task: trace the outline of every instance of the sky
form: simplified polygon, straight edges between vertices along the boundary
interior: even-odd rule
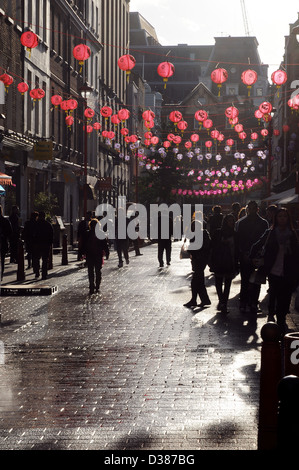
[[[245,28],[240,0],[130,0],[130,11],[138,11],[155,29],[161,44],[166,45],[186,44],[191,45],[214,45],[214,37],[229,36],[245,36]],[[258,50],[262,62],[269,65],[269,73],[279,68],[284,55],[285,36],[289,35],[290,29],[289,25],[297,21],[299,10],[299,0],[294,0],[245,0],[246,14],[250,36],[255,36],[259,44]]]

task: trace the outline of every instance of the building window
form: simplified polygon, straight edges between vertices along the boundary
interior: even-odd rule
[[[263,88],[257,88],[256,91],[256,96],[263,96]]]

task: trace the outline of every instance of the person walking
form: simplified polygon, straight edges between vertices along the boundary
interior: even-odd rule
[[[11,239],[12,233],[12,229],[10,221],[5,217],[3,215],[3,210],[1,204],[0,207],[0,244],[1,266],[1,281],[3,280],[3,276],[5,265],[5,257],[8,251],[9,247],[9,243]]]
[[[212,273],[213,271],[215,278],[215,285],[219,303],[218,304],[217,309],[224,313],[228,313],[227,306],[232,281],[237,272],[237,258],[236,235],[234,228],[235,222],[234,214],[229,214],[224,216],[221,228],[217,229],[211,239],[211,253],[209,265]]]
[[[48,271],[48,263],[51,245],[53,244],[53,229],[52,224],[45,219],[45,211],[40,211],[37,219],[36,226],[35,234],[33,240],[33,254],[32,258],[33,262],[33,268],[35,275],[36,279],[38,279],[40,275],[40,260],[42,260],[42,264],[41,268],[43,280],[47,279]]]
[[[78,261],[81,261],[83,258],[83,251],[86,240],[86,235],[89,228],[89,223],[92,217],[92,213],[91,211],[87,211],[86,216],[79,222],[77,231],[78,249]]]
[[[28,264],[27,269],[31,269],[32,265],[33,248],[35,233],[36,227],[38,215],[39,215],[37,211],[35,211],[31,213],[30,219],[25,222],[23,232],[23,239],[25,243],[25,247],[27,254],[27,260]]]
[[[83,249],[83,252],[86,256],[86,260],[88,272],[89,286],[89,293],[92,295],[94,291],[99,292],[100,285],[102,277],[103,254],[105,253],[107,261],[109,257],[109,249],[108,244],[106,239],[101,240],[98,236],[98,231],[100,228],[100,222],[96,219],[92,219],[89,223],[89,229],[86,235],[86,243]]]
[[[21,231],[21,227],[19,214],[19,210],[18,206],[14,205],[12,208],[9,218],[10,224],[11,222],[12,231],[10,243],[10,262],[13,263],[17,263],[18,261],[18,244],[20,239]]]
[[[296,232],[293,228],[289,213],[286,208],[279,208],[275,213],[272,227],[264,233],[260,239],[252,248],[250,256],[255,264],[255,257],[262,247],[264,247],[264,259],[263,272],[267,275],[269,286],[268,321],[275,321],[275,316],[283,334],[286,328],[286,317],[289,311],[292,295],[299,283],[299,244]]]
[[[126,216],[125,212],[123,208],[118,208],[118,216],[115,221],[115,245],[118,257],[119,262],[118,263],[118,267],[121,268],[123,267],[123,256],[127,264],[129,264],[129,240],[127,230],[129,220]],[[123,223],[123,227],[119,226]]]
[[[193,275],[191,283],[191,294],[192,292],[191,300],[184,305],[185,307],[190,308],[197,306],[197,297],[198,295],[201,301],[198,307],[202,307],[212,305],[205,285],[205,276],[204,272],[207,265],[210,253],[211,241],[210,235],[206,229],[202,229],[203,235],[203,240],[201,248],[197,250],[189,250],[190,255],[192,264]],[[202,223],[198,221],[195,223],[201,224]]]
[[[212,208],[212,214],[209,219],[209,230],[208,228],[211,237],[213,237],[214,234],[217,229],[220,228],[222,223],[223,217],[221,206],[217,205]]]
[[[258,312],[258,302],[261,286],[258,284],[249,283],[251,275],[255,269],[249,257],[251,248],[261,237],[269,227],[268,222],[258,215],[258,206],[256,201],[250,201],[246,208],[247,215],[237,221],[235,225],[236,235],[236,241],[238,253],[238,259],[240,270],[241,283],[240,294],[240,311],[245,312],[248,305],[252,314]]]
[[[159,267],[164,267],[164,250],[165,252],[166,263],[168,267],[171,263],[172,242],[173,228],[173,220],[169,213],[164,213],[163,212],[158,214],[158,257]]]

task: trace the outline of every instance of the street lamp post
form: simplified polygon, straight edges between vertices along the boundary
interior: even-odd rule
[[[88,158],[87,151],[87,119],[84,114],[83,123],[84,121],[84,217],[86,217],[87,211],[87,162]],[[86,82],[85,82],[83,86],[79,89],[79,92],[84,101],[84,112],[87,107],[87,101],[92,91],[92,89],[88,86]]]

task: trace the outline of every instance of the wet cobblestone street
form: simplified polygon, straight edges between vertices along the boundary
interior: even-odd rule
[[[180,242],[173,244],[172,264],[168,268],[158,269],[156,244],[143,248],[143,257],[135,257],[131,252],[130,265],[118,270],[116,257],[112,255],[104,264],[101,294],[88,295],[87,269],[83,268],[48,279],[50,285],[58,284],[58,292],[52,296],[6,297],[1,298],[1,336],[2,346],[0,372],[0,449],[4,449],[139,450],[153,449],[204,450],[255,450],[257,445],[260,351],[260,329],[266,321],[266,313],[260,313],[256,319],[238,312],[239,277],[235,279],[232,287],[229,314],[225,316],[216,311],[217,300],[213,279],[207,270],[207,283],[212,305],[204,310],[197,308],[192,311],[182,306],[190,299],[190,260],[179,260]]]

